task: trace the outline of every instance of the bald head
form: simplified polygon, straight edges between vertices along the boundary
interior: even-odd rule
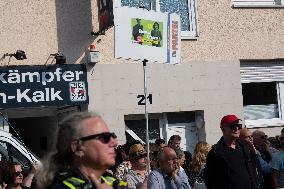
[[[246,128],[242,128],[240,131],[240,139],[247,142],[253,142],[253,138],[250,130]]]
[[[247,128],[244,128],[240,129],[240,136],[241,138],[245,136],[246,133],[250,132]]]
[[[158,156],[160,167],[164,172],[170,175],[170,174],[178,168],[177,157],[176,153],[172,148],[168,147],[165,147],[159,152]]]
[[[268,142],[267,139],[267,134],[266,136],[264,132],[259,130],[255,130],[252,134],[253,138],[254,146],[255,144],[256,149],[261,151],[265,150]]]
[[[253,137],[257,137],[265,135],[266,134],[262,131],[260,130],[256,130],[254,131],[253,131],[252,135]]]
[[[176,155],[175,151],[173,151],[175,150],[169,147],[164,147],[163,149],[159,151],[158,158],[158,160],[164,160],[168,155],[175,154]]]

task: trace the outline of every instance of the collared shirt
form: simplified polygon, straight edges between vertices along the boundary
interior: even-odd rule
[[[272,169],[273,169],[279,172],[279,180],[280,188],[284,188],[284,151],[280,150],[282,151],[277,152],[272,155],[272,160],[271,165]]]
[[[148,177],[148,189],[191,189],[190,185],[189,185],[187,180],[185,181],[179,176],[178,176],[174,179],[172,179],[164,173],[161,169],[156,169],[158,170],[152,171]]]
[[[259,151],[257,151],[256,157],[258,162],[259,162],[260,167],[262,172],[265,173],[271,173],[271,165],[262,159],[262,158]]]
[[[180,169],[178,173],[178,175],[180,178],[183,184],[184,183],[185,183],[189,185],[189,180],[187,175],[185,171],[181,166]]]
[[[144,176],[143,178],[140,174],[133,170],[130,170],[126,175],[126,180],[128,184],[128,189],[139,189],[144,181]]]

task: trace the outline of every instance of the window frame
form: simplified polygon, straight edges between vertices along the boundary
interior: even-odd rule
[[[260,7],[274,8],[272,7],[279,8],[284,7],[284,0],[233,0],[231,1],[232,7],[237,7],[235,8],[241,7],[239,8],[246,7]]]
[[[284,113],[283,109],[284,105],[284,82],[280,81],[276,81],[277,98],[279,113],[279,118],[266,119],[250,120],[244,120],[247,128],[268,127],[271,126],[282,126],[284,123]],[[251,83],[255,83],[253,82],[248,82]]]
[[[181,31],[181,39],[196,39],[199,37],[198,24],[197,19],[198,21],[197,6],[197,1],[199,0],[186,0],[188,1],[188,5],[187,7],[189,11],[189,23],[191,29],[192,27],[192,30],[185,31]],[[152,9],[158,11],[160,11],[160,4],[159,0],[151,0],[152,5]],[[121,0],[117,0],[119,1],[114,1],[114,6],[117,7],[121,7]],[[155,4],[155,9],[153,9],[153,5]]]

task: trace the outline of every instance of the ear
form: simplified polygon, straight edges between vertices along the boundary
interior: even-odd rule
[[[73,141],[71,144],[71,149],[73,153],[77,156],[81,158],[82,157],[84,156],[84,153],[81,147],[82,147],[80,143],[80,141]]]
[[[72,141],[70,145],[71,149],[73,153],[77,153],[75,152],[80,150],[80,146],[79,141]]]

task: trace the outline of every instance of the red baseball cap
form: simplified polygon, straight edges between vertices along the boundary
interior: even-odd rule
[[[220,126],[221,127],[224,125],[229,125],[240,120],[242,119],[240,119],[235,115],[227,115],[223,117],[221,121]]]

